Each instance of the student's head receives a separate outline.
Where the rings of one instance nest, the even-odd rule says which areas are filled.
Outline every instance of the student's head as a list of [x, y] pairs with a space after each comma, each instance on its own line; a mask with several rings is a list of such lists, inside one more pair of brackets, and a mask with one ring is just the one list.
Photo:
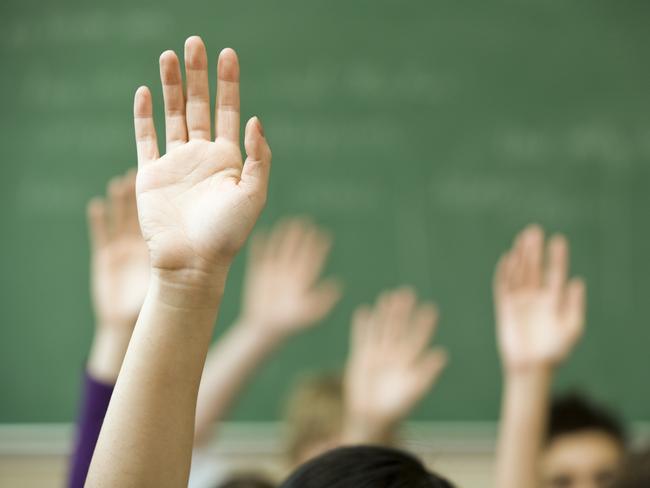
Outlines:
[[650, 487], [650, 446], [643, 451], [629, 456], [623, 464], [618, 476], [611, 488], [645, 488]]
[[454, 488], [449, 482], [435, 474], [428, 471], [418, 459], [400, 450], [375, 446], [338, 447], [309, 461], [300, 467], [282, 484], [280, 488]]
[[594, 404], [581, 395], [574, 393], [557, 398], [553, 403], [551, 409], [545, 447], [542, 457], [541, 470], [544, 488], [601, 488], [609, 485], [616, 474], [625, 452], [625, 432], [620, 422], [607, 410]]
[[342, 377], [338, 374], [321, 374], [303, 380], [295, 387], [289, 399], [286, 417], [288, 428], [288, 437], [287, 454], [291, 465], [296, 466], [330, 449], [339, 445], [342, 427], [344, 407]]
[[218, 485], [218, 488], [273, 488], [276, 486], [266, 479], [256, 475], [237, 475]]

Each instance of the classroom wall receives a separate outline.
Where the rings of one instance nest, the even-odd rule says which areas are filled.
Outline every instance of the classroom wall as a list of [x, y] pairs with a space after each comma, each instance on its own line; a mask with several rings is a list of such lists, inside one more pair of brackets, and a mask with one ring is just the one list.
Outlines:
[[[135, 165], [131, 118], [132, 92], [141, 84], [152, 85], [158, 121], [162, 112], [157, 57], [165, 48], [180, 50], [187, 35], [202, 34], [213, 60], [221, 47], [236, 47], [242, 62], [242, 115], [260, 114], [274, 151], [270, 199], [259, 228], [292, 214], [309, 214], [336, 236], [328, 272], [345, 282], [345, 297], [320, 327], [292, 340], [260, 373], [233, 412], [233, 420], [273, 421], [281, 417], [283, 401], [295, 378], [308, 371], [339, 368], [346, 356], [349, 316], [358, 303], [371, 300], [383, 288], [408, 283], [439, 303], [442, 315], [438, 340], [451, 352], [451, 366], [414, 415], [417, 420], [493, 422], [498, 416], [500, 374], [494, 339], [490, 284], [494, 264], [516, 231], [532, 220], [570, 237], [575, 271], [586, 278], [589, 290], [588, 333], [555, 385], [562, 390], [576, 386], [613, 405], [630, 420], [650, 420], [650, 397], [645, 372], [650, 371], [647, 298], [650, 294], [650, 226], [646, 215], [650, 204], [650, 64], [648, 60], [650, 3], [642, 1], [396, 1], [384, 0], [309, 2], [293, 0], [104, 2], [3, 0], [0, 18], [2, 173], [0, 180], [0, 218], [5, 227], [0, 240], [0, 386], [0, 423], [69, 422], [74, 418], [83, 368], [93, 328], [88, 292], [88, 251], [83, 209], [89, 197], [101, 193], [108, 178]], [[219, 336], [237, 314], [244, 261], [240, 257], [232, 271], [217, 329]]]
[[[435, 426], [424, 424], [410, 424], [403, 434], [404, 444], [414, 452], [418, 453], [430, 467], [454, 479], [458, 486], [483, 488], [491, 486], [494, 433], [492, 427], [483, 424]], [[61, 486], [64, 482], [67, 470], [67, 455], [71, 440], [71, 429], [70, 425], [53, 424], [37, 428], [25, 425], [0, 428], [0, 486], [20, 486], [25, 488], [48, 486]], [[283, 425], [272, 423], [239, 423], [221, 424], [219, 439], [210, 445], [203, 457], [221, 466], [226, 465], [231, 472], [248, 472], [252, 469], [273, 479], [282, 479], [287, 473], [282, 450]]]
[[[493, 486], [494, 452], [496, 432], [492, 423], [478, 422], [466, 423], [411, 422], [403, 430], [401, 436], [403, 446], [420, 456], [430, 468], [452, 479], [459, 488], [488, 488]], [[67, 454], [71, 445], [71, 425], [51, 424], [37, 427], [26, 425], [0, 427], [0, 486], [19, 486], [23, 488], [63, 485], [67, 471]], [[208, 447], [205, 457], [227, 467], [232, 472], [248, 472], [252, 469], [275, 479], [282, 479], [287, 473], [282, 450], [283, 426], [277, 423], [243, 422], [228, 422], [219, 426], [219, 436]], [[633, 444], [641, 444], [650, 437], [650, 423], [638, 423], [631, 426]]]

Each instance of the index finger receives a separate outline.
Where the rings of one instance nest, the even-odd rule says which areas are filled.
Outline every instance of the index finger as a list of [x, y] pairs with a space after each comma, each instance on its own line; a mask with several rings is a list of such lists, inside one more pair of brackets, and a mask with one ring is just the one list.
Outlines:
[[217, 70], [217, 97], [215, 113], [216, 138], [223, 138], [239, 145], [240, 119], [240, 72], [238, 58], [236, 52], [230, 48], [223, 49], [219, 56]]

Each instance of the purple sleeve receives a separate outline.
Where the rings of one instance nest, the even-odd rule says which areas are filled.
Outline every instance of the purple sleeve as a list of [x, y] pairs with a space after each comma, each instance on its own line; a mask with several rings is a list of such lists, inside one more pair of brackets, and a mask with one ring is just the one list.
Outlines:
[[114, 387], [114, 385], [102, 383], [94, 379], [86, 372], [84, 378], [82, 402], [76, 426], [76, 434], [75, 443], [70, 462], [69, 482], [68, 486], [72, 488], [83, 488], [95, 447]]

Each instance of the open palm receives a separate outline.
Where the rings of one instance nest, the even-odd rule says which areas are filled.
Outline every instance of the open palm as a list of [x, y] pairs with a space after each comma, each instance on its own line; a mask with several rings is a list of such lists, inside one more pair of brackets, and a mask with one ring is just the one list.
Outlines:
[[568, 265], [568, 244], [562, 236], [555, 236], [549, 242], [546, 260], [544, 254], [544, 233], [538, 226], [530, 226], [519, 235], [511, 251], [501, 258], [495, 276], [494, 288], [499, 344], [504, 362], [508, 367], [521, 367], [540, 364], [554, 365], [563, 360], [571, 350], [580, 336], [584, 325], [585, 305], [585, 290], [583, 281], [577, 278], [567, 281]]
[[322, 319], [333, 308], [340, 296], [340, 286], [333, 280], [319, 280], [330, 248], [330, 239], [324, 232], [304, 219], [294, 218], [278, 224], [268, 235], [259, 233], [253, 236], [245, 281], [242, 312], [245, 322], [262, 325], [266, 332], [284, 334], [295, 332], [310, 326]]
[[446, 364], [446, 354], [441, 348], [429, 349], [429, 343], [437, 321], [436, 308], [431, 304], [417, 305], [415, 293], [409, 287], [382, 294], [373, 309], [361, 307], [356, 311], [353, 320], [352, 346], [345, 379], [347, 409], [352, 414], [367, 421], [371, 419], [389, 426], [401, 420], [430, 389]]
[[93, 303], [98, 323], [103, 326], [132, 328], [143, 304], [148, 287], [150, 271], [148, 250], [139, 228], [135, 196], [135, 171], [130, 171], [126, 176], [114, 178], [109, 184], [108, 199], [94, 198], [88, 206], [88, 219], [92, 244], [91, 276], [93, 296]]
[[156, 135], [152, 117], [152, 102], [148, 88], [140, 88], [136, 94], [134, 111], [139, 167], [137, 182], [138, 211], [143, 234], [149, 247], [152, 267], [164, 270], [188, 269], [208, 272], [218, 266], [228, 263], [243, 244], [265, 203], [271, 155], [260, 121], [256, 117], [249, 120], [245, 133], [245, 146], [249, 158], [243, 163], [239, 145], [239, 66], [235, 51], [224, 49], [219, 56], [215, 126], [216, 138], [212, 138], [209, 99], [207, 53], [199, 37], [190, 37], [185, 44], [185, 66], [188, 94], [184, 95], [178, 57], [171, 51], [166, 51], [159, 59], [165, 106], [167, 154], [159, 158]]

